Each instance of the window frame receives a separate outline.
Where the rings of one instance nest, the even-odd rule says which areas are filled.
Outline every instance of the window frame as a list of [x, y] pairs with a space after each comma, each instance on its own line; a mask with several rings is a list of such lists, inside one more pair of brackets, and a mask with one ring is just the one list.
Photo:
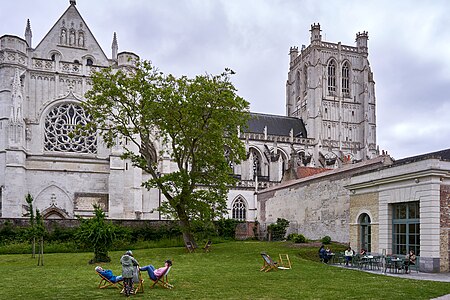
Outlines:
[[336, 94], [336, 73], [337, 65], [335, 60], [333, 59], [331, 59], [327, 65], [327, 87], [328, 95], [335, 96]]
[[420, 254], [420, 201], [411, 201], [409, 202], [403, 202], [392, 204], [392, 254], [402, 255], [409, 253], [409, 250], [413, 250], [418, 257]]

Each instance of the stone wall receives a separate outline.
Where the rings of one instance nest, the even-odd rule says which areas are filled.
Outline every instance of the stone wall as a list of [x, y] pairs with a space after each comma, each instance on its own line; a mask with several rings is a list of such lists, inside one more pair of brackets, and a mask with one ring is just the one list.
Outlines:
[[359, 220], [360, 216], [364, 213], [368, 214], [371, 220], [371, 252], [377, 252], [379, 248], [379, 214], [378, 197], [378, 193], [372, 192], [373, 193], [359, 194], [350, 196], [350, 245], [352, 249], [359, 252], [361, 250], [359, 245], [360, 235]]
[[441, 230], [440, 237], [440, 247], [441, 251], [440, 258], [441, 256], [440, 265], [440, 272], [450, 272], [450, 185], [441, 185], [440, 194], [440, 226]]
[[265, 231], [269, 224], [275, 223], [277, 218], [283, 218], [290, 221], [290, 227], [287, 232], [303, 234], [306, 238], [316, 240], [328, 235], [335, 241], [346, 243], [350, 242], [350, 223], [355, 221], [350, 219], [350, 191], [344, 187], [349, 184], [352, 176], [362, 172], [373, 170], [387, 163], [392, 163], [389, 159], [385, 161], [385, 157], [379, 157], [368, 161], [355, 164], [290, 182], [263, 191], [258, 194], [258, 220], [261, 225], [261, 230]]

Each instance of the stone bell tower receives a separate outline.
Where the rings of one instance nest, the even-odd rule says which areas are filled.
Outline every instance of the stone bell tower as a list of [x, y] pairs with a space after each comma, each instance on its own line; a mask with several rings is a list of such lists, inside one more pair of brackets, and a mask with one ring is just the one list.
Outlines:
[[368, 32], [356, 33], [356, 46], [350, 46], [344, 45], [340, 42], [334, 43], [322, 40], [320, 24], [313, 23], [310, 28], [310, 44], [302, 47], [300, 51], [295, 47], [290, 47], [290, 63], [286, 88], [286, 115], [301, 118], [306, 126], [308, 137], [315, 139], [313, 157], [316, 166], [327, 167], [337, 167], [345, 163], [369, 159], [378, 155], [376, 143], [375, 84], [368, 59]]

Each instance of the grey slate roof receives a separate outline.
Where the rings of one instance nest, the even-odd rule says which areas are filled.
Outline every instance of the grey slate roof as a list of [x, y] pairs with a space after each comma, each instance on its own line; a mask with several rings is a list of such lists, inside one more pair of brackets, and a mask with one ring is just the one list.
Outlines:
[[394, 161], [394, 165], [398, 165], [410, 163], [427, 159], [433, 159], [433, 158], [445, 161], [450, 161], [450, 149], [446, 149], [438, 151], [410, 157], [405, 158]]
[[294, 137], [300, 137], [307, 138], [307, 132], [304, 124], [302, 120], [298, 118], [275, 115], [262, 114], [258, 113], [250, 113], [251, 116], [248, 122], [248, 127], [243, 131], [251, 133], [264, 133], [264, 127], [267, 126], [267, 134], [271, 135], [286, 136], [290, 136], [290, 130], [293, 129], [293, 133]]

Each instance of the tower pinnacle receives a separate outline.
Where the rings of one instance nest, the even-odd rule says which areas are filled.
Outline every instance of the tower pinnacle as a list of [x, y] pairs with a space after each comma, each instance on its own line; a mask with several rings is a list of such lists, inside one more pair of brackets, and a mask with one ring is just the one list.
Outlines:
[[28, 47], [32, 48], [32, 33], [31, 28], [30, 21], [31, 20], [27, 19], [27, 23], [25, 33], [25, 39], [28, 44]]
[[74, 5], [75, 7], [76, 3], [76, 0], [69, 0], [70, 5]]
[[112, 50], [112, 58], [113, 60], [117, 60], [118, 48], [118, 44], [116, 34], [116, 33], [115, 31], [113, 35]]

